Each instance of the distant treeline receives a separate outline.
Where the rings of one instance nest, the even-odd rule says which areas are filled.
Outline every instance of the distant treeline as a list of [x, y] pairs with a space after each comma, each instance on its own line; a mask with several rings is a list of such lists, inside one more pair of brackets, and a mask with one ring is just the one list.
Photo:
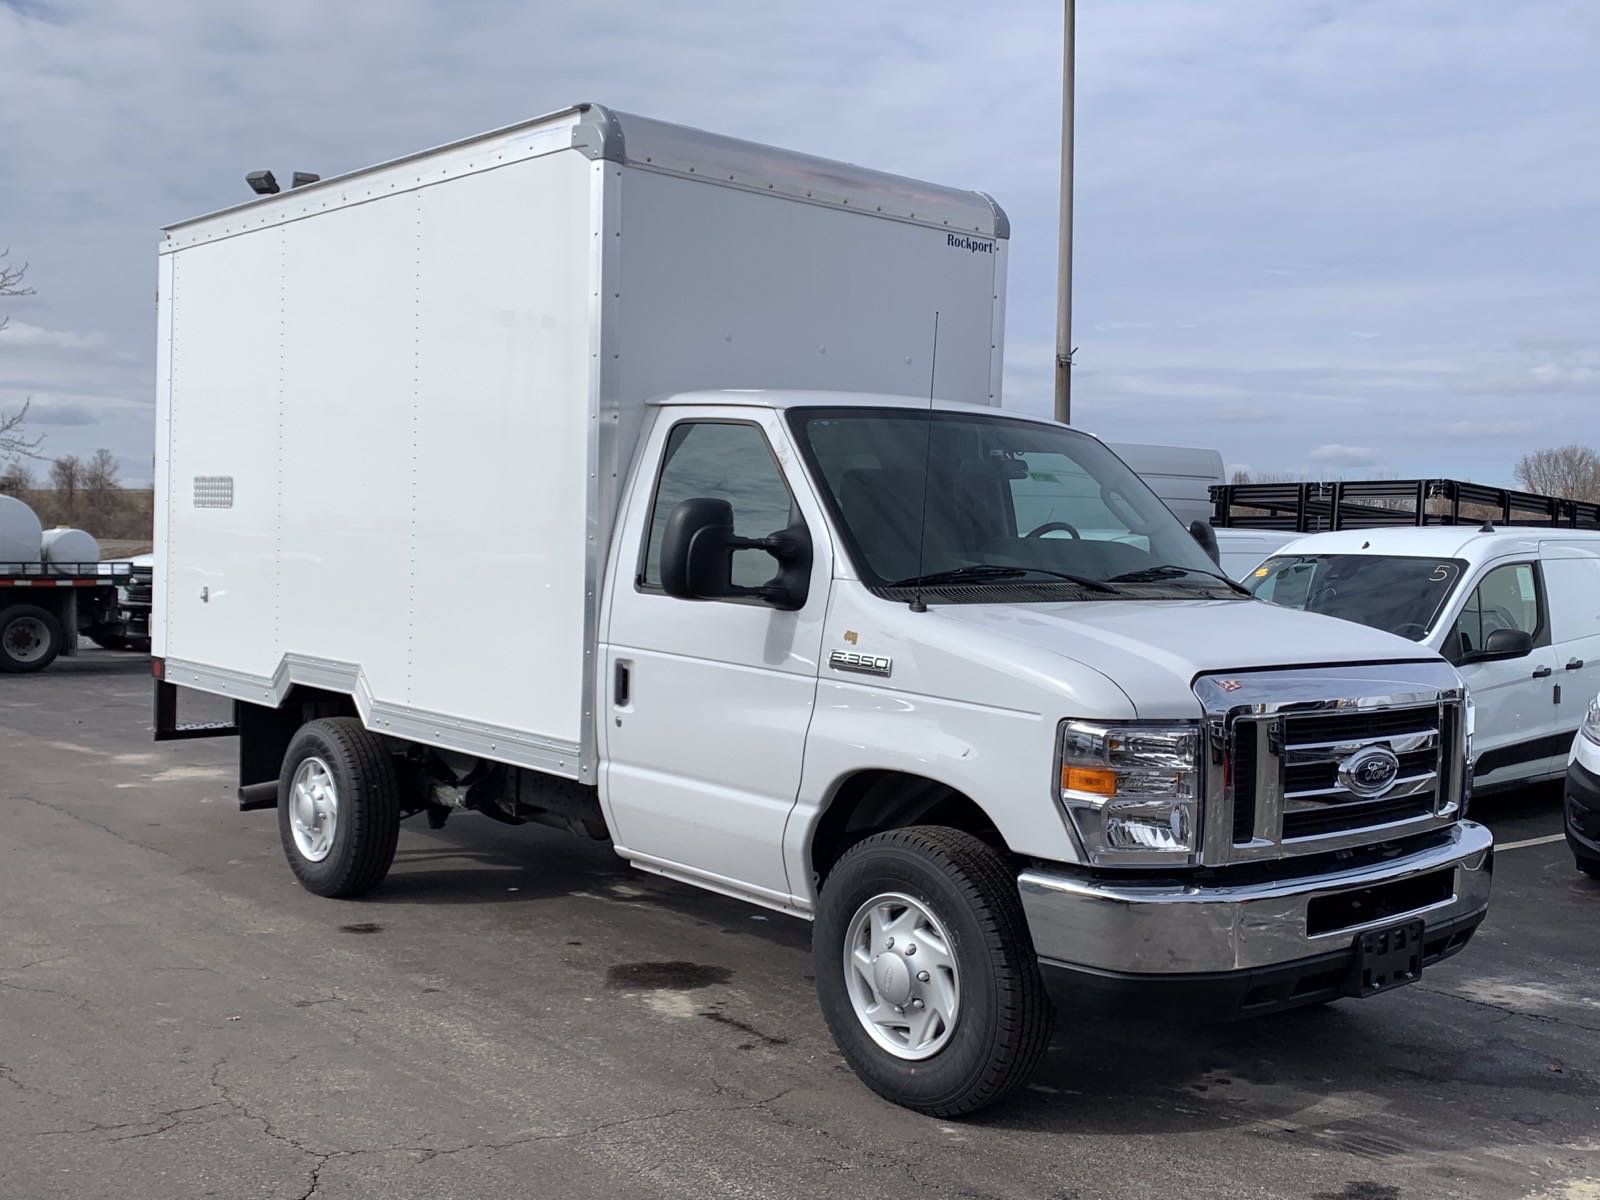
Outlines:
[[101, 540], [144, 541], [153, 536], [153, 488], [126, 488], [120, 483], [115, 457], [104, 448], [85, 460], [69, 454], [55, 459], [38, 474], [24, 461], [14, 461], [0, 470], [0, 494], [12, 495], [32, 507], [45, 527], [68, 526], [83, 529]]

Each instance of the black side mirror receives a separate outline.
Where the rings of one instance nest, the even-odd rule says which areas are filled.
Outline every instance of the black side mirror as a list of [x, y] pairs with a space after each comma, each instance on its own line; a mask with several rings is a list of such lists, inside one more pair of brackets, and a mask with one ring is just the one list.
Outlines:
[[[663, 590], [673, 598], [695, 600], [754, 597], [776, 608], [789, 611], [802, 608], [808, 595], [812, 550], [809, 534], [802, 522], [762, 539], [741, 538], [734, 534], [732, 506], [727, 500], [701, 497], [681, 501], [668, 516], [662, 538], [660, 571]], [[773, 580], [759, 587], [743, 587], [732, 583], [732, 556], [739, 550], [761, 550], [775, 558], [779, 567]]]
[[1521, 658], [1531, 654], [1534, 648], [1534, 640], [1531, 634], [1519, 629], [1497, 629], [1487, 635], [1483, 650], [1466, 654], [1464, 662], [1485, 661], [1501, 661]]
[[1216, 565], [1220, 566], [1220, 548], [1213, 528], [1207, 521], [1196, 519], [1189, 525], [1189, 532], [1194, 539], [1202, 548]]

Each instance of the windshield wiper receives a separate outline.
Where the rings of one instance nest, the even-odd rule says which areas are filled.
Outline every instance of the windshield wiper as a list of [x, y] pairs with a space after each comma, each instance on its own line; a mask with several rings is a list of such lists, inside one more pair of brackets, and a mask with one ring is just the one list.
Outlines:
[[1249, 589], [1224, 576], [1207, 571], [1168, 564], [1164, 564], [1118, 575], [1111, 578], [1112, 583], [1129, 583], [1156, 582], [1175, 579], [1190, 575], [1203, 577], [1223, 583], [1237, 593], [1248, 596], [1253, 596]]
[[1031, 574], [1041, 574], [1072, 583], [1091, 591], [1114, 594], [1118, 590], [1104, 581], [1037, 567], [1024, 567], [996, 564], [972, 564], [952, 569], [894, 581], [888, 586], [897, 587], [932, 586], [940, 584], [982, 580], [1016, 579]]

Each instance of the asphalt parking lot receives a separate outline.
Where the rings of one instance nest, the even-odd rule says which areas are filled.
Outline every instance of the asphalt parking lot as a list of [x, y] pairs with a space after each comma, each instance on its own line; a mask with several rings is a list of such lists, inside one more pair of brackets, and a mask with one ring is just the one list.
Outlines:
[[1600, 1199], [1600, 885], [1577, 874], [1562, 843], [1556, 792], [1521, 793], [1479, 806], [1501, 845], [1491, 915], [1472, 946], [1407, 990], [1247, 1024], [1204, 1028], [1076, 1022], [1063, 1012], [1044, 1068], [1018, 1100], [955, 1124], [892, 1108], [859, 1085], [836, 1053], [813, 1001], [807, 925], [628, 870], [606, 848], [533, 827], [510, 829], [469, 816], [436, 831], [408, 820], [388, 883], [364, 902], [322, 901], [299, 888], [281, 858], [273, 812], [236, 812], [231, 740], [151, 744], [148, 659], [90, 651], [37, 676], [0, 678], [0, 1197], [318, 1197], [917, 1197], [1388, 1200], [1458, 1196], [1552, 1200]]

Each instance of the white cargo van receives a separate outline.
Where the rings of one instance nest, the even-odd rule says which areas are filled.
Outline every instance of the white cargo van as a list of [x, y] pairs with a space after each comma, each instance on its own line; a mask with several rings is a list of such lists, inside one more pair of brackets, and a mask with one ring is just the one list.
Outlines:
[[1212, 449], [1132, 443], [1114, 443], [1109, 446], [1150, 488], [1186, 526], [1196, 520], [1207, 521], [1213, 513], [1211, 489], [1225, 482], [1222, 454]]
[[[605, 838], [635, 866], [814, 921], [816, 983], [826, 1019], [851, 1066], [880, 1094], [930, 1114], [969, 1112], [1018, 1086], [1044, 1050], [1052, 1021], [1047, 976], [1076, 1013], [1098, 993], [1165, 1011], [1251, 1013], [1395, 987], [1467, 943], [1488, 905], [1492, 840], [1460, 815], [1469, 732], [1459, 677], [1435, 652], [1380, 632], [1256, 603], [1223, 578], [1179, 522], [1116, 456], [1087, 434], [998, 409], [1007, 223], [986, 197], [584, 106], [169, 228], [159, 257], [157, 737], [238, 732], [242, 807], [274, 806], [288, 864], [322, 896], [359, 896], [386, 875], [402, 818], [472, 810]], [[179, 687], [234, 698], [237, 721], [223, 730], [178, 724]]]
[[1458, 667], [1476, 707], [1474, 789], [1481, 791], [1561, 777], [1567, 770], [1569, 752], [1589, 704], [1600, 687], [1600, 531], [1552, 528], [1445, 527], [1344, 530], [1313, 535], [1286, 544], [1247, 581], [1259, 598], [1288, 607], [1336, 616], [1393, 633], [1437, 651]]

